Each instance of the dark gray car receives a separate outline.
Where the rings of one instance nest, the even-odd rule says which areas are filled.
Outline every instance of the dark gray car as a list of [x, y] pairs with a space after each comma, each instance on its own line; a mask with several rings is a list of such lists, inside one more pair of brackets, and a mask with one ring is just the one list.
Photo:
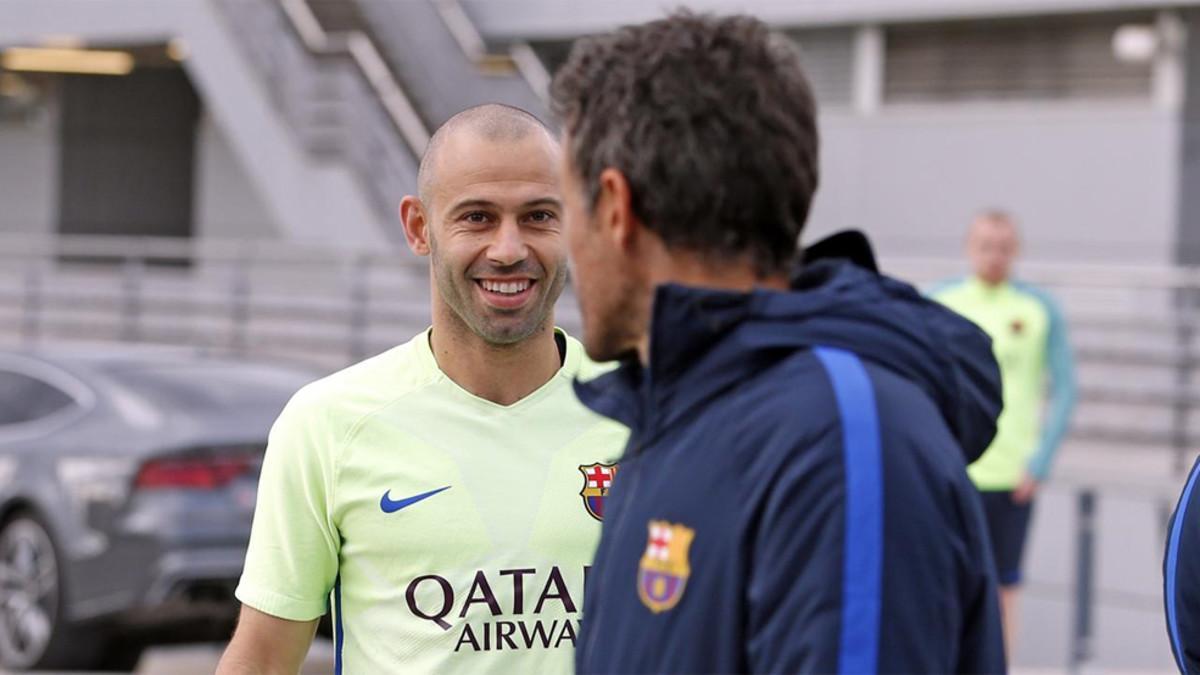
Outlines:
[[244, 361], [204, 359], [182, 351], [108, 348], [59, 348], [28, 352], [0, 352], [0, 666], [16, 670], [35, 668], [131, 668], [145, 643], [227, 638], [237, 609], [231, 592], [241, 571], [253, 510], [259, 469], [269, 427], [292, 393], [316, 376], [311, 372]]

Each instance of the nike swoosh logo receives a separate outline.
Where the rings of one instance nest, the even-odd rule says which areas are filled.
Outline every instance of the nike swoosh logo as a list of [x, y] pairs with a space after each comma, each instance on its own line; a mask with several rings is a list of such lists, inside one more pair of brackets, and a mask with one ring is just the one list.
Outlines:
[[390, 489], [381, 498], [380, 503], [380, 507], [383, 512], [390, 514], [405, 508], [439, 493], [450, 488], [452, 486], [447, 486], [400, 500], [394, 500], [390, 499]]

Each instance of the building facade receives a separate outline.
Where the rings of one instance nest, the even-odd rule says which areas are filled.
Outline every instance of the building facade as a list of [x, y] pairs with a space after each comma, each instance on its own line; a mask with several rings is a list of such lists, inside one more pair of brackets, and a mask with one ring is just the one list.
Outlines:
[[[633, 0], [583, 1], [196, 0], [9, 0], [0, 30], [0, 50], [64, 44], [134, 53], [138, 66], [127, 76], [31, 72], [5, 67], [0, 82], [0, 204], [0, 232], [80, 232], [328, 240], [356, 247], [398, 242], [393, 206], [413, 185], [416, 162], [429, 131], [456, 109], [494, 99], [544, 113], [545, 83], [576, 37], [660, 15], [658, 6]], [[885, 256], [940, 257], [958, 255], [963, 230], [974, 211], [995, 206], [1012, 211], [1023, 224], [1027, 252], [1033, 259], [1156, 264], [1200, 259], [1200, 195], [1187, 187], [1198, 179], [1196, 161], [1188, 151], [1200, 111], [1199, 41], [1186, 38], [1200, 22], [1198, 3], [1090, 0], [857, 0], [853, 1], [691, 0], [696, 11], [746, 11], [769, 21], [798, 42], [821, 107], [823, 176], [807, 237], [850, 226], [871, 231]], [[154, 136], [150, 131], [165, 109], [190, 120]], [[115, 163], [138, 180], [89, 180]], [[150, 59], [156, 45], [175, 57]]]

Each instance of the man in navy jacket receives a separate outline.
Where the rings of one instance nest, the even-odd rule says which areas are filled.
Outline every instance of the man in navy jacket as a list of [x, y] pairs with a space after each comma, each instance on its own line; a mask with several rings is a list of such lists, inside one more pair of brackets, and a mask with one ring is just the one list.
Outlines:
[[1182, 673], [1200, 673], [1200, 490], [1196, 485], [1200, 476], [1200, 459], [1198, 459], [1189, 474], [1175, 512], [1169, 524], [1167, 545], [1164, 560], [1164, 597], [1168, 634], [1177, 665]]
[[912, 287], [878, 274], [864, 237], [850, 232], [812, 247], [801, 267], [791, 268], [818, 178], [814, 101], [792, 47], [751, 17], [715, 18], [684, 13], [578, 43], [552, 85], [553, 104], [564, 125], [564, 221], [590, 356], [624, 361], [621, 368], [576, 388], [584, 404], [631, 427], [633, 434], [606, 502], [603, 534], [587, 590], [576, 666], [581, 673], [696, 672], [997, 672], [1005, 669], [996, 584], [981, 507], [964, 468], [990, 443], [1001, 404], [998, 370], [987, 338], [975, 325], [920, 296]]

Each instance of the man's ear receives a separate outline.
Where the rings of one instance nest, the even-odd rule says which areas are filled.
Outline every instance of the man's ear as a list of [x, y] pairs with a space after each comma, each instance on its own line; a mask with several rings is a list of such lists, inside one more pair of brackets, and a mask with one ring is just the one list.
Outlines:
[[399, 217], [404, 230], [406, 240], [411, 250], [418, 256], [426, 256], [430, 254], [431, 248], [429, 237], [429, 225], [424, 206], [418, 197], [409, 194], [401, 200], [399, 207]]
[[643, 225], [632, 210], [630, 186], [625, 176], [618, 169], [608, 168], [603, 170], [599, 177], [599, 191], [596, 202], [596, 212], [599, 225], [603, 233], [610, 238], [613, 244], [620, 249], [631, 250], [635, 245]]

